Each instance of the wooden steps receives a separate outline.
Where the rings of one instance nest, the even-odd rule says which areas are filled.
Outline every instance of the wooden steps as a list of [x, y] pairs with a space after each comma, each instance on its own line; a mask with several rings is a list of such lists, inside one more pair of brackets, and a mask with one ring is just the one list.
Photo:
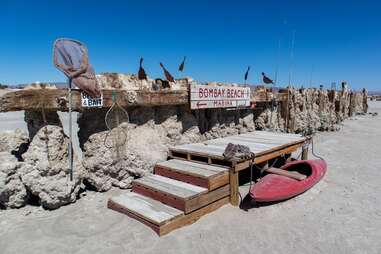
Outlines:
[[[189, 214], [185, 214], [178, 210], [173, 208], [175, 211], [169, 210], [170, 207], [153, 200], [149, 201], [150, 205], [146, 205], [143, 210], [136, 207], [136, 202], [140, 203], [139, 199], [145, 196], [131, 192], [128, 192], [118, 197], [109, 199], [108, 204], [108, 208], [125, 214], [139, 221], [153, 229], [159, 236], [165, 235], [174, 230], [183, 226], [191, 224], [197, 221], [202, 216], [216, 210], [229, 202], [229, 197], [225, 197], [195, 211]], [[135, 203], [135, 209], [130, 208], [131, 203]], [[133, 195], [137, 195], [140, 197], [130, 197], [131, 193]], [[179, 211], [181, 214], [177, 214]]]
[[215, 166], [204, 164], [188, 161], [176, 159], [166, 161], [162, 162], [156, 164], [154, 170], [155, 174], [163, 176], [191, 184], [206, 188], [210, 191], [225, 185], [229, 183], [229, 167]]
[[108, 204], [109, 208], [125, 214], [141, 222], [150, 227], [161, 236], [175, 229], [187, 224], [193, 223], [203, 215], [212, 211], [229, 202], [230, 198], [229, 172], [229, 168], [208, 165], [182, 160], [175, 159], [159, 163], [154, 168], [154, 174], [137, 179], [132, 182], [132, 192], [128, 192], [120, 196], [109, 199]]
[[110, 198], [108, 202], [108, 207], [121, 212], [134, 214], [140, 218], [153, 224], [158, 225], [162, 225], [167, 222], [175, 218], [184, 214], [182, 211], [166, 205], [158, 201], [152, 199], [133, 192], [128, 192], [122, 195]]
[[132, 191], [143, 195], [159, 201], [165, 204], [185, 212], [187, 214], [195, 210], [226, 196], [230, 195], [229, 185], [226, 185], [218, 189], [208, 192], [207, 189], [158, 175], [150, 175], [133, 181]]

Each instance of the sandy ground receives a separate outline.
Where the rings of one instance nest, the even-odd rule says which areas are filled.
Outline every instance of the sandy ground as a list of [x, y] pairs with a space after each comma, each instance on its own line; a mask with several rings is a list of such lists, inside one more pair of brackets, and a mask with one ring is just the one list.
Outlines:
[[[250, 209], [246, 211], [227, 205], [212, 213], [203, 217], [195, 223], [172, 232], [168, 235], [160, 238], [151, 229], [128, 217], [106, 208], [107, 198], [122, 191], [116, 189], [106, 193], [89, 192], [74, 204], [52, 211], [45, 211], [38, 207], [29, 206], [21, 209], [0, 211], [0, 253], [223, 253], [381, 253], [381, 185], [381, 149], [379, 145], [381, 141], [381, 103], [371, 103], [370, 111], [379, 113], [377, 117], [368, 116], [359, 116], [345, 122], [340, 132], [318, 134], [315, 139], [315, 151], [326, 158], [328, 165], [328, 173], [324, 179], [312, 189], [297, 198], [270, 206]], [[244, 185], [241, 189], [242, 194], [247, 192], [248, 187]], [[2, 129], [5, 124], [1, 121]]]

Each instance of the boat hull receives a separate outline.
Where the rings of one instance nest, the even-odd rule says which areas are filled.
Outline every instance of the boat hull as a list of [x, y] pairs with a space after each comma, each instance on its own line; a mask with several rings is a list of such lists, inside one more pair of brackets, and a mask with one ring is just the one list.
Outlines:
[[323, 160], [301, 160], [288, 163], [282, 167], [282, 169], [291, 171], [297, 169], [304, 168], [309, 171], [308, 177], [301, 181], [284, 176], [275, 174], [268, 174], [255, 184], [250, 191], [250, 196], [258, 202], [272, 202], [285, 200], [291, 198], [300, 194], [304, 192], [312, 187], [322, 179], [325, 174], [327, 169], [327, 163]]

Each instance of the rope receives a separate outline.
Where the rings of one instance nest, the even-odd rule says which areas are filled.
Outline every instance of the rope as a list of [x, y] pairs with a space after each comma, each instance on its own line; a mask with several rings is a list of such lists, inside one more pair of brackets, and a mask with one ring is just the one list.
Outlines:
[[[127, 135], [123, 129], [122, 131], [119, 126], [121, 122], [120, 116], [119, 113], [122, 112], [126, 121], [129, 122], [129, 118], [128, 113], [125, 109], [118, 104], [117, 100], [117, 96], [115, 91], [113, 91], [112, 94], [112, 99], [113, 103], [112, 105], [106, 113], [105, 116], [105, 124], [109, 131], [106, 135], [104, 141], [104, 146], [110, 149], [115, 146], [116, 148], [117, 157], [118, 161], [120, 159], [120, 155], [119, 148], [125, 145], [127, 139]], [[109, 145], [108, 146], [107, 141], [110, 135], [113, 131], [115, 129], [117, 133], [117, 138], [114, 137], [112, 144], [113, 145]], [[112, 112], [114, 112], [114, 116], [116, 121], [116, 126], [111, 126], [108, 121], [109, 117]], [[123, 135], [123, 137], [120, 136], [121, 132]]]
[[311, 145], [312, 151], [311, 151], [313, 156], [315, 156], [315, 157], [320, 159], [324, 161], [326, 160], [322, 157], [318, 155], [314, 152], [314, 146], [313, 137], [311, 140]]

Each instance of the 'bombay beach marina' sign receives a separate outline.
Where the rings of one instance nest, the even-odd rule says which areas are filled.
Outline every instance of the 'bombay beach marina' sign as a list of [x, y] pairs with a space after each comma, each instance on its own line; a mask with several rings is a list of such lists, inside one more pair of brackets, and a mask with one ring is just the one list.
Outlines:
[[219, 86], [197, 85], [192, 85], [190, 89], [191, 94], [190, 97], [190, 101], [191, 109], [219, 108], [235, 108], [250, 107], [250, 87], [228, 86]]

